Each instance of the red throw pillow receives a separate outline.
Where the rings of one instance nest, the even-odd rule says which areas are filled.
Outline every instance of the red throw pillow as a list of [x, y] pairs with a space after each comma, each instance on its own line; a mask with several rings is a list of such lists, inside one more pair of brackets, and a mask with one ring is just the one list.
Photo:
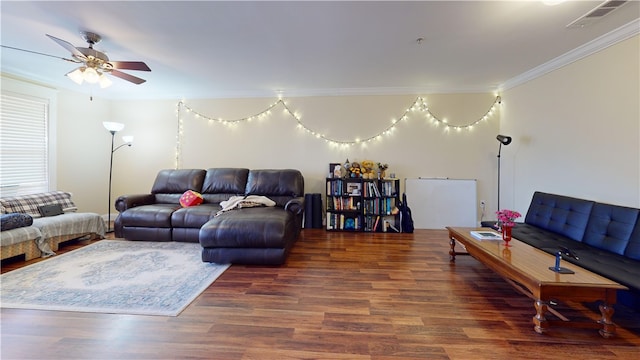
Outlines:
[[182, 207], [196, 206], [201, 204], [203, 201], [202, 195], [199, 193], [191, 190], [187, 190], [181, 197], [179, 201]]

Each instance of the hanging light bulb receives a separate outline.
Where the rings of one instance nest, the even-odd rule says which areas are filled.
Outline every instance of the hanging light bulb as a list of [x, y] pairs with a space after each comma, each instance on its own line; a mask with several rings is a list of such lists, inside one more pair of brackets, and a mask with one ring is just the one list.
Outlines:
[[99, 83], [100, 88], [106, 88], [112, 85], [112, 82], [104, 73], [99, 76], [98, 84]]
[[87, 68], [84, 67], [80, 67], [66, 74], [67, 78], [68, 77], [77, 84], [80, 85], [84, 82], [83, 75], [83, 70]]
[[100, 74], [99, 76], [98, 72], [93, 68], [89, 67], [84, 70], [83, 75], [84, 80], [88, 82], [89, 83], [94, 83], [98, 82]]

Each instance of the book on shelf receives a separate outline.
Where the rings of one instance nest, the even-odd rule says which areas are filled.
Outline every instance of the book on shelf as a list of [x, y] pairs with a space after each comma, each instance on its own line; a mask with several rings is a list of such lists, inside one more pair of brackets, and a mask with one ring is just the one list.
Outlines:
[[333, 196], [342, 196], [343, 194], [343, 180], [341, 179], [332, 179], [329, 181], [327, 181], [327, 194]]
[[376, 232], [375, 231], [377, 230], [379, 222], [380, 222], [380, 216], [377, 216], [376, 220], [373, 226], [372, 231]]
[[470, 235], [477, 239], [482, 240], [500, 240], [502, 239], [502, 235], [494, 231], [484, 230], [482, 231], [470, 231]]
[[375, 182], [371, 181], [369, 182], [367, 182], [367, 186], [368, 190], [365, 196], [370, 197], [380, 197], [380, 193]]
[[326, 230], [345, 230], [356, 231], [360, 230], [362, 225], [360, 217], [352, 215], [347, 216], [343, 214], [328, 212], [326, 214]]
[[394, 181], [385, 181], [381, 182], [381, 195], [386, 197], [389, 196], [394, 196], [398, 193], [397, 192]]

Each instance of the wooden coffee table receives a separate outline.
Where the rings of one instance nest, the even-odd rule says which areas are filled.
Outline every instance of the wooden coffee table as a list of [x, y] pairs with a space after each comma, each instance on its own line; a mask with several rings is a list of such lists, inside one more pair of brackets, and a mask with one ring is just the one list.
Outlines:
[[[533, 247], [514, 238], [507, 247], [503, 240], [478, 240], [470, 235], [470, 231], [477, 230], [491, 230], [484, 228], [458, 228], [448, 227], [450, 242], [450, 261], [455, 262], [456, 255], [470, 255], [503, 277], [518, 290], [533, 299], [536, 314], [533, 318], [534, 330], [541, 335], [552, 325], [560, 325], [574, 327], [589, 327], [600, 328], [599, 333], [606, 338], [614, 336], [616, 331], [616, 326], [612, 321], [616, 299], [616, 291], [621, 289], [626, 290], [624, 286], [566, 261], [562, 261], [562, 266], [573, 270], [575, 274], [560, 274], [547, 269], [555, 264], [555, 256]], [[555, 300], [588, 301], [604, 301], [599, 307], [601, 314], [601, 319], [596, 322], [571, 322], [549, 306]], [[548, 310], [562, 320], [547, 320], [545, 316]], [[465, 247], [467, 252], [456, 252], [455, 247], [456, 241]]]

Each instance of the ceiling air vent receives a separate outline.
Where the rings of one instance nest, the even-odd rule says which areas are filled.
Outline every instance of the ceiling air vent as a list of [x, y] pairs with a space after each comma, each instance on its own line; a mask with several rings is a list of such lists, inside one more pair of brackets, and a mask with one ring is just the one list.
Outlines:
[[568, 28], [582, 28], [596, 21], [609, 14], [623, 5], [629, 1], [617, 1], [613, 0], [611, 1], [606, 1], [601, 4], [584, 15], [575, 20], [566, 26]]

